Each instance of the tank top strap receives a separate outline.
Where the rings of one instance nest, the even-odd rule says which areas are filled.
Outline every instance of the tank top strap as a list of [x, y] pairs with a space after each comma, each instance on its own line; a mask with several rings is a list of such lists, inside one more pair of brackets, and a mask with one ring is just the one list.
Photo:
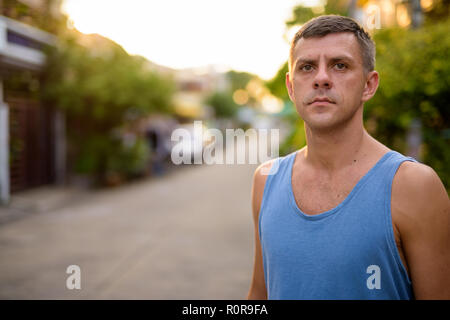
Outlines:
[[398, 170], [401, 164], [406, 161], [419, 162], [412, 157], [403, 155], [397, 151], [391, 150], [384, 156], [386, 160], [382, 162], [378, 168], [378, 171], [382, 171], [384, 174], [376, 174], [374, 175], [377, 180], [384, 180], [381, 182], [388, 186], [387, 190], [390, 195], [390, 191], [394, 177]]
[[286, 186], [287, 181], [290, 181], [291, 172], [293, 164], [297, 151], [296, 151], [284, 156], [275, 159], [268, 173], [264, 172], [262, 173], [268, 175], [266, 182], [265, 189], [264, 193], [269, 193], [265, 191], [269, 191], [272, 187], [272, 185], [277, 185], [281, 186], [282, 185]]

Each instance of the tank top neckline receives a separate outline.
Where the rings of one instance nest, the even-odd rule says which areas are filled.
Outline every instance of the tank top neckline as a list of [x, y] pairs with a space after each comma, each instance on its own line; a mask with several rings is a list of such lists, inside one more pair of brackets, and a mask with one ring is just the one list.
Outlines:
[[337, 212], [344, 207], [372, 175], [376, 172], [377, 168], [383, 164], [391, 155], [396, 152], [393, 150], [387, 151], [372, 167], [365, 175], [361, 177], [350, 192], [345, 199], [340, 202], [337, 206], [326, 211], [316, 214], [308, 214], [302, 211], [297, 204], [294, 195], [292, 181], [293, 165], [299, 150], [297, 150], [291, 154], [287, 165], [288, 165], [289, 199], [290, 202], [296, 214], [301, 217], [308, 220], [314, 221], [321, 220], [332, 215]]

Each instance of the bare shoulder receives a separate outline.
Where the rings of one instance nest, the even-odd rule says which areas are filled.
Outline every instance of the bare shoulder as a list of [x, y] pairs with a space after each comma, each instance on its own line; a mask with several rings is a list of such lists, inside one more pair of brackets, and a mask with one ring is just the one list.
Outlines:
[[430, 167], [424, 164], [408, 161], [406, 161], [401, 164], [393, 181], [393, 195], [399, 196], [400, 200], [403, 197], [408, 197], [410, 202], [417, 204], [422, 201], [425, 200], [429, 201], [441, 198], [448, 198], [444, 185], [435, 171]]
[[449, 211], [449, 199], [447, 193], [443, 184], [436, 172], [429, 166], [419, 163], [409, 161], [405, 161], [400, 166], [394, 178], [392, 186], [392, 203], [393, 213], [396, 212], [402, 215], [408, 215], [411, 219], [415, 215], [423, 215], [428, 213], [433, 214], [441, 214], [445, 211]]

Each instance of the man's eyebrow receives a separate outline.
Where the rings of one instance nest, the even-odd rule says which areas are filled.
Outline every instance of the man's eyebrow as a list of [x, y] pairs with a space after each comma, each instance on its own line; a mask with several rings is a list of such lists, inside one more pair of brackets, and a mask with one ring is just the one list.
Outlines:
[[330, 59], [332, 62], [343, 61], [353, 62], [355, 60], [352, 57], [348, 56], [335, 56], [337, 57], [333, 57]]
[[[317, 64], [317, 60], [316, 59], [306, 58], [299, 57], [295, 62], [295, 65], [302, 64]], [[332, 62], [343, 61], [354, 62], [354, 60], [351, 56], [343, 55], [338, 55], [340, 56], [336, 56], [329, 59]]]
[[302, 63], [311, 64], [316, 64], [317, 62], [318, 61], [314, 59], [302, 58], [301, 57], [299, 58], [295, 61], [296, 66], [298, 64], [304, 64]]

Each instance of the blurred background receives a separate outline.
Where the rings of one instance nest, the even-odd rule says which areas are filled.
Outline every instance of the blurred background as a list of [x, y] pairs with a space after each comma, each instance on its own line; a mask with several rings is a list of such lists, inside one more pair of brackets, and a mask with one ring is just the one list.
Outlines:
[[[285, 86], [290, 39], [305, 21], [322, 14], [340, 14], [356, 18], [374, 37], [377, 48], [376, 70], [380, 73], [380, 86], [374, 98], [365, 105], [364, 121], [367, 131], [386, 145], [433, 167], [449, 191], [450, 185], [450, 56], [450, 0], [355, 0], [205, 1], [0, 0], [0, 299], [245, 299], [249, 287], [253, 260], [253, 226], [250, 203], [252, 176], [257, 164], [235, 165], [173, 165], [170, 158], [173, 129], [184, 128], [192, 132], [194, 120], [201, 120], [205, 128], [280, 129], [280, 155], [285, 155], [306, 145], [303, 124], [289, 99]], [[74, 264], [81, 268], [81, 290], [68, 290], [66, 267]], [[194, 156], [198, 151], [189, 144], [183, 149]], [[209, 143], [201, 137], [200, 145]]]

